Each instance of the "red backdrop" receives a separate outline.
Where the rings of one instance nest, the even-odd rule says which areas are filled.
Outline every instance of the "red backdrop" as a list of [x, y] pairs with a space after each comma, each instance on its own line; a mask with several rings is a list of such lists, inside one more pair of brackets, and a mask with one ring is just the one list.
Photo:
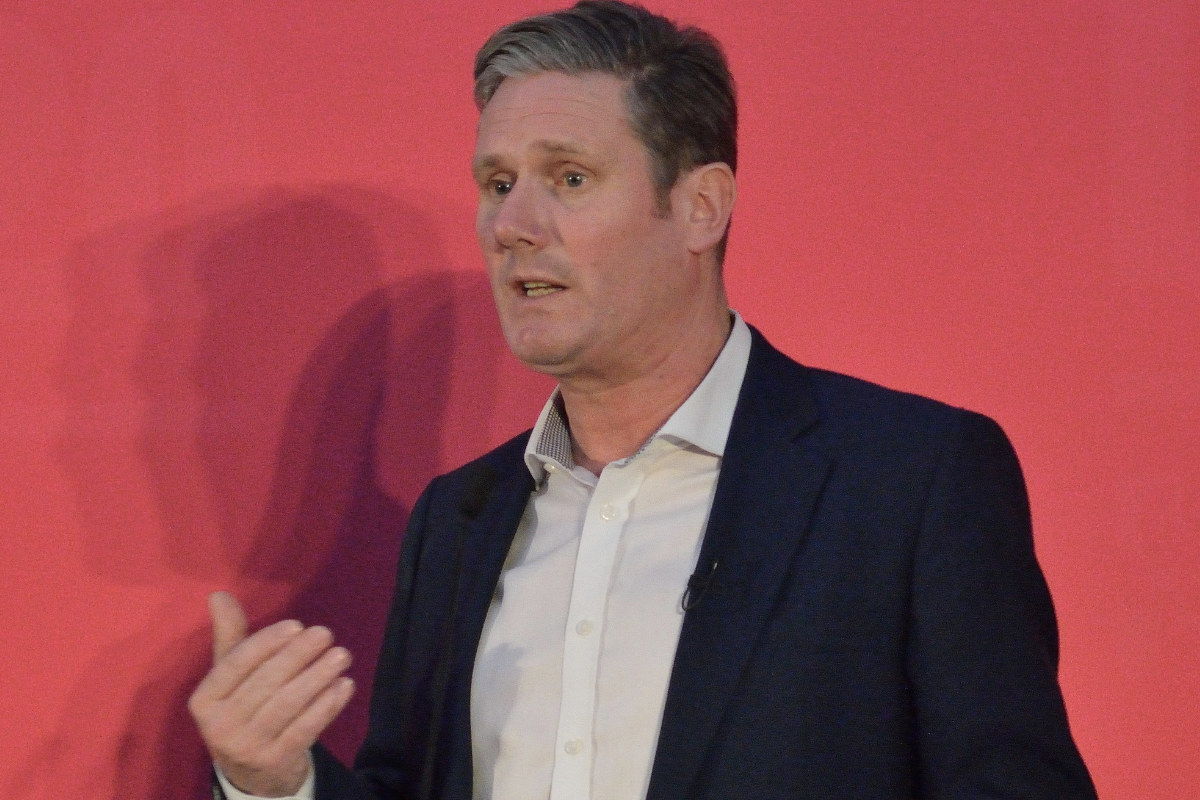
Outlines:
[[[471, 56], [490, 30], [536, 6], [532, 2], [472, 2], [437, 11], [404, 2], [48, 2], [0, 5], [0, 255], [5, 301], [0, 323], [0, 688], [0, 794], [13, 799], [202, 797], [204, 755], [182, 703], [207, 662], [206, 593], [232, 587], [260, 621], [286, 614], [331, 625], [356, 652], [355, 677], [367, 681], [382, 621], [403, 515], [427, 479], [529, 426], [549, 387], [503, 351], [473, 239]], [[993, 414], [1011, 434], [1028, 473], [1039, 553], [1057, 602], [1063, 641], [1061, 676], [1076, 736], [1104, 797], [1179, 799], [1200, 785], [1200, 423], [1200, 7], [1193, 2], [747, 2], [673, 0], [654, 7], [712, 30], [726, 43], [743, 103], [741, 189], [727, 268], [732, 304], [794, 357]], [[364, 724], [361, 698], [327, 736], [346, 755]]]

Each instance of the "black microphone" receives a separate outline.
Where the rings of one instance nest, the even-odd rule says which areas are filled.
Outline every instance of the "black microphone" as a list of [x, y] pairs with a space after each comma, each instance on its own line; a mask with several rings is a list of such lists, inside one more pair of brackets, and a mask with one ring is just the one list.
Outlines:
[[480, 464], [472, 472], [468, 479], [467, 489], [459, 505], [459, 511], [465, 521], [470, 522], [477, 518], [485, 506], [490, 493], [496, 482], [497, 478], [496, 471], [486, 464]]
[[689, 577], [686, 588], [681, 601], [682, 609], [686, 612], [696, 607], [714, 584], [713, 577], [719, 562], [716, 559], [705, 573], [699, 564], [695, 573]]
[[441, 651], [438, 668], [435, 674], [432, 695], [433, 708], [427, 738], [425, 757], [420, 786], [419, 797], [423, 800], [432, 798], [438, 747], [447, 701], [446, 692], [453, 663], [453, 642], [462, 591], [462, 572], [467, 528], [482, 512], [497, 481], [496, 471], [486, 464], [478, 464], [466, 478], [467, 486], [458, 507], [460, 518], [460, 529], [455, 541], [454, 573], [455, 577], [455, 587], [441, 643]]

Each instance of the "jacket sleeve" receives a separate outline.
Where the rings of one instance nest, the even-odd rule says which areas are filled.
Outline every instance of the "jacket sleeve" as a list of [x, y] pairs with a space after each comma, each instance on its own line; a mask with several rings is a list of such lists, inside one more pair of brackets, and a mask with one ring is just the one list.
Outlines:
[[1057, 626], [1049, 592], [1035, 557], [1026, 489], [1015, 453], [999, 425], [985, 417], [964, 411], [959, 432], [945, 449], [930, 487], [913, 561], [911, 623], [906, 655], [912, 688], [918, 740], [920, 797], [927, 798], [1006, 797], [1045, 800], [1096, 799], [1095, 789], [1071, 737], [1057, 675], [1058, 651]]

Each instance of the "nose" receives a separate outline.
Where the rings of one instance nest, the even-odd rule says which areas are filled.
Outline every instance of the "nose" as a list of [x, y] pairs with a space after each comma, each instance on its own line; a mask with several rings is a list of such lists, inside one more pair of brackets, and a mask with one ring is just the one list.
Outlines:
[[495, 208], [491, 216], [490, 224], [495, 241], [504, 249], [523, 248], [537, 248], [544, 244], [547, 228], [544, 203], [536, 181], [518, 179]]

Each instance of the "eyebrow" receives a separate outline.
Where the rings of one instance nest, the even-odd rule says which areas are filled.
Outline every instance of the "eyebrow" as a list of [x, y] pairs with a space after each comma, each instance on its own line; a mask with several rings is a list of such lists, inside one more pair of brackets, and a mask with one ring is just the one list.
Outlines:
[[[581, 156], [590, 155], [591, 151], [586, 148], [565, 142], [553, 140], [538, 140], [533, 143], [532, 147], [549, 155], [577, 155]], [[502, 157], [493, 154], [480, 157], [472, 160], [472, 173], [499, 167], [502, 163]]]

